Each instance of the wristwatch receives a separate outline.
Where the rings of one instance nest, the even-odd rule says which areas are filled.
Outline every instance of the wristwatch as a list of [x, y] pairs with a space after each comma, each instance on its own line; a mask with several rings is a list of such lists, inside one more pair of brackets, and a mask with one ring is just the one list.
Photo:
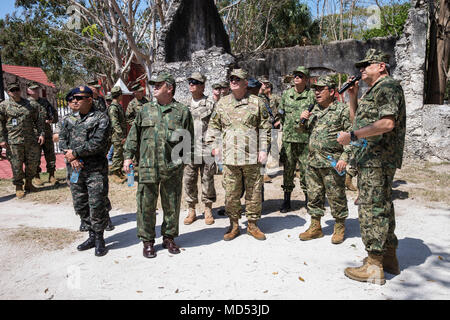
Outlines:
[[358, 139], [354, 132], [355, 131], [351, 131], [350, 133], [351, 139], [351, 141], [357, 141]]

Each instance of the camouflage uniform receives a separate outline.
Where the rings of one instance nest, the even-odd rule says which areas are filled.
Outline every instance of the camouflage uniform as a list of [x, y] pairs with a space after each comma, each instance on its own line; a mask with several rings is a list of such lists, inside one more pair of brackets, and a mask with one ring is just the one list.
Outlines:
[[95, 98], [93, 98], [93, 106], [95, 110], [100, 111], [106, 114], [108, 114], [108, 109], [105, 101], [102, 96], [98, 96], [95, 100]]
[[[337, 134], [342, 131], [348, 131], [351, 127], [349, 109], [348, 105], [335, 101], [325, 108], [318, 105], [315, 106], [309, 119], [303, 126], [300, 121], [299, 132], [303, 132], [307, 131], [310, 133], [308, 149], [308, 164], [306, 176], [306, 180], [308, 196], [308, 202], [307, 209], [309, 214], [313, 217], [320, 217], [324, 216], [325, 207], [325, 193], [330, 206], [332, 216], [336, 219], [344, 219], [348, 217], [348, 213], [347, 200], [345, 192], [345, 176], [340, 176], [332, 166], [326, 156], [331, 156], [337, 161], [342, 160], [348, 163], [351, 153], [351, 146], [342, 147], [336, 140]], [[317, 85], [328, 86], [330, 89], [335, 87], [334, 82], [328, 77], [320, 77]]]
[[[156, 236], [155, 232], [158, 189], [161, 194], [161, 202], [164, 214], [163, 223], [161, 227], [161, 235], [173, 238], [179, 235], [179, 219], [182, 191], [183, 163], [181, 158], [174, 160], [170, 157], [174, 147], [179, 144], [179, 140], [176, 136], [178, 130], [182, 129], [187, 130], [192, 137], [194, 133], [193, 122], [189, 109], [184, 105], [173, 100], [169, 105], [161, 105], [156, 101], [146, 103], [137, 114], [129, 133], [124, 148], [124, 159], [133, 159], [139, 147], [139, 182], [137, 190], [137, 237], [143, 241], [154, 240]], [[187, 154], [183, 154], [183, 157], [191, 157], [193, 145], [193, 139]]]
[[306, 88], [303, 92], [299, 93], [293, 87], [283, 92], [280, 107], [283, 110], [281, 116], [281, 122], [283, 127], [282, 144], [282, 148], [280, 156], [280, 160], [283, 164], [284, 168], [283, 173], [283, 183], [282, 187], [284, 192], [292, 192], [295, 187], [294, 181], [294, 177], [297, 164], [299, 164], [301, 177], [300, 182], [301, 187], [306, 196], [307, 195], [305, 173], [306, 173], [308, 150], [308, 141], [309, 137], [307, 133], [299, 133], [296, 129], [298, 120], [302, 112], [307, 109], [310, 104], [315, 104], [315, 95], [310, 89]]
[[[48, 173], [53, 174], [55, 170], [56, 166], [56, 158], [53, 139], [53, 132], [51, 124], [45, 122], [45, 120], [52, 120], [52, 123], [58, 123], [58, 113], [56, 109], [50, 103], [47, 99], [43, 98], [39, 98], [36, 100], [31, 97], [29, 99], [31, 105], [32, 105], [39, 109], [41, 113], [41, 117], [43, 118], [45, 138], [44, 144], [41, 147], [44, 152], [46, 163], [46, 168]], [[41, 173], [40, 162], [40, 156], [37, 171]]]
[[202, 192], [201, 201], [207, 205], [216, 201], [216, 192], [214, 184], [214, 175], [216, 171], [216, 166], [215, 162], [207, 163], [204, 161], [203, 156], [210, 156], [206, 150], [207, 149], [205, 141], [209, 121], [215, 105], [209, 100], [207, 96], [203, 96], [197, 107], [193, 107], [193, 100], [191, 100], [190, 107], [190, 111], [192, 115], [194, 123], [194, 138], [196, 139], [194, 152], [194, 162], [186, 165], [184, 169], [184, 174], [186, 201], [190, 206], [192, 206], [198, 203], [198, 190], [197, 183], [199, 171], [201, 178]]
[[[30, 104], [28, 100], [22, 98], [18, 103], [12, 99], [6, 100], [0, 103], [0, 132], [3, 133], [0, 137], [0, 142], [7, 142], [9, 147], [8, 153], [13, 173], [13, 184], [17, 186], [24, 186], [23, 178], [30, 181], [36, 174], [40, 156], [40, 146], [38, 142], [38, 136], [44, 136], [44, 125], [39, 113], [39, 108]], [[25, 174], [22, 170], [25, 163]]]
[[368, 143], [365, 149], [353, 148], [358, 172], [359, 207], [359, 217], [362, 239], [367, 251], [376, 254], [384, 253], [387, 246], [397, 247], [398, 241], [395, 235], [395, 214], [392, 199], [392, 182], [397, 168], [401, 168], [402, 163], [406, 126], [406, 108], [403, 90], [399, 82], [388, 75], [379, 79], [364, 95], [359, 101], [353, 124], [353, 130], [357, 130], [371, 124], [385, 116], [393, 116], [395, 120], [395, 126], [393, 130], [382, 135], [366, 138]]
[[121, 105], [117, 102], [113, 101], [109, 107], [109, 110], [108, 110], [111, 123], [112, 132], [111, 137], [111, 143], [113, 144], [114, 152], [112, 159], [111, 172], [121, 172], [124, 160], [123, 153], [123, 147], [122, 140], [127, 137], [127, 124], [126, 120], [125, 113]]
[[[233, 220], [238, 220], [241, 216], [241, 204], [240, 199], [243, 188], [243, 179], [245, 184], [246, 217], [253, 221], [260, 219], [262, 207], [262, 201], [261, 194], [263, 181], [260, 169], [261, 165], [257, 160], [257, 152], [266, 149], [270, 146], [271, 132], [270, 119], [263, 100], [257, 96], [248, 94], [241, 100], [237, 101], [232, 93], [220, 99], [212, 116], [209, 125], [207, 137], [207, 142], [215, 148], [221, 148], [223, 152], [225, 199], [226, 197], [225, 209], [228, 216]], [[218, 141], [221, 136], [223, 144]]]
[[[110, 123], [108, 118], [103, 112], [97, 111], [92, 108], [85, 116], [73, 114], [66, 116], [63, 121], [60, 132], [60, 140], [59, 145], [62, 150], [73, 150], [73, 155], [78, 159], [83, 160], [83, 167], [80, 172], [79, 178], [77, 183], [70, 183], [70, 187], [75, 211], [89, 228], [95, 232], [101, 232], [106, 228], [108, 221], [108, 207], [110, 207], [109, 201], [107, 197], [108, 189], [108, 164], [105, 156], [107, 147], [107, 141], [110, 130]], [[67, 164], [68, 176], [72, 175], [72, 167]]]
[[128, 125], [131, 127], [132, 124], [135, 118], [137, 113], [141, 108], [143, 105], [149, 102], [149, 100], [144, 96], [140, 101], [136, 98], [134, 98], [128, 105], [126, 111], [126, 117]]

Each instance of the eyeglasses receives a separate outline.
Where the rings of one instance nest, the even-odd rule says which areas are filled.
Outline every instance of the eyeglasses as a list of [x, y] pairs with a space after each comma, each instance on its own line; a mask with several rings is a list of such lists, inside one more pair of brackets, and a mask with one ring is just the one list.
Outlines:
[[231, 77], [230, 80], [230, 82], [239, 82], [243, 79], [236, 77]]
[[304, 75], [300, 73], [296, 73], [298, 74], [294, 74], [294, 78], [298, 78], [302, 79], [305, 78], [305, 75]]
[[315, 86], [314, 91], [319, 92], [321, 92], [326, 89], [329, 90], [329, 88], [324, 86], [325, 87], [316, 87]]
[[20, 91], [20, 88], [13, 88], [8, 91], [12, 92], [16, 92]]
[[89, 96], [73, 96], [72, 100], [74, 99], [78, 101], [80, 101], [84, 99], [89, 98]]
[[189, 79], [189, 84], [192, 85], [201, 85], [204, 83], [194, 79], [191, 79], [190, 81]]

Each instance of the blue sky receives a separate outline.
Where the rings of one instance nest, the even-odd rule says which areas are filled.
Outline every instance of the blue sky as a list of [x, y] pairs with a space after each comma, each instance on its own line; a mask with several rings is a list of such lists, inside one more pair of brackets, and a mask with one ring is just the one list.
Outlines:
[[16, 0], [2, 0], [1, 2], [0, 19], [5, 17], [6, 15], [7, 14], [11, 14], [15, 9], [14, 5], [15, 1]]

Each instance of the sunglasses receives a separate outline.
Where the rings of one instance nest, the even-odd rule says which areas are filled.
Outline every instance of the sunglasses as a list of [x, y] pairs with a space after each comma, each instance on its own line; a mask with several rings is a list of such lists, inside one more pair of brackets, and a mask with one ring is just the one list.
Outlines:
[[316, 87], [315, 86], [314, 91], [319, 92], [321, 92], [326, 89], [329, 90], [329, 88], [324, 86], [322, 87]]
[[236, 77], [231, 77], [230, 80], [230, 82], [239, 82], [243, 79]]
[[298, 78], [302, 79], [305, 78], [305, 75], [304, 75], [300, 73], [296, 73], [298, 74], [294, 74], [294, 78]]
[[189, 84], [192, 85], [201, 85], [204, 83], [194, 79], [191, 79], [190, 81], [189, 79]]
[[80, 101], [84, 99], [86, 99], [90, 97], [88, 96], [74, 96], [73, 95], [72, 100], [76, 99], [74, 100]]
[[20, 91], [20, 88], [14, 88], [9, 90], [11, 92], [16, 92]]

